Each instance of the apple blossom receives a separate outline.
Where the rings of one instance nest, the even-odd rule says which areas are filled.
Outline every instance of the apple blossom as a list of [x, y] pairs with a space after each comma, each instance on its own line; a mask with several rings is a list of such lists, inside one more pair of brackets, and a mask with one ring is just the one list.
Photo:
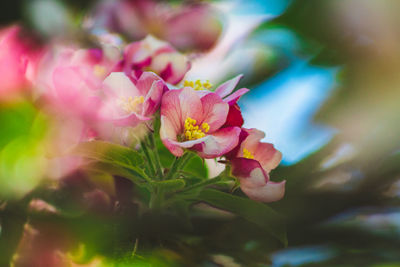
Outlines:
[[112, 47], [87, 49], [77, 49], [73, 47], [60, 46], [56, 46], [47, 52], [39, 66], [38, 76], [34, 78], [34, 83], [39, 89], [39, 94], [45, 98], [51, 107], [64, 114], [72, 114], [86, 120], [92, 120], [96, 118], [100, 103], [99, 92], [103, 81], [111, 71], [118, 69], [118, 65], [120, 61], [120, 54], [118, 49]]
[[139, 71], [150, 70], [156, 73], [167, 82], [172, 84], [176, 84], [180, 82], [190, 68], [190, 63], [186, 57], [175, 50], [172, 46], [167, 43], [157, 39], [149, 34], [144, 40], [132, 43], [126, 46], [124, 53], [124, 70], [129, 76], [132, 71]]
[[176, 156], [183, 156], [184, 148], [194, 150], [203, 158], [214, 158], [225, 154], [235, 147], [238, 143], [238, 138], [240, 131], [240, 127], [222, 127], [226, 120], [229, 109], [229, 104], [225, 103], [218, 94], [210, 93], [200, 97], [193, 88], [186, 87], [176, 90], [171, 90], [163, 95], [161, 109], [161, 123], [160, 136], [165, 146]]
[[87, 27], [94, 31], [105, 28], [114, 32], [121, 33], [132, 40], [139, 40], [143, 38], [148, 34], [151, 34], [170, 43], [179, 50], [198, 50], [203, 51], [212, 48], [218, 40], [222, 31], [222, 22], [221, 17], [216, 8], [209, 4], [204, 2], [188, 3], [181, 5], [172, 5], [169, 3], [151, 0], [124, 0], [120, 1], [104, 1], [98, 6], [93, 17], [88, 19]]
[[273, 145], [269, 143], [259, 142], [265, 135], [264, 133], [256, 129], [243, 129], [242, 131], [247, 135], [236, 150], [236, 156], [230, 159], [232, 166], [232, 174], [239, 178], [242, 191], [250, 198], [257, 201], [267, 202], [271, 202], [279, 200], [283, 197], [285, 189], [285, 181], [279, 182], [273, 182], [269, 180], [269, 172], [278, 166], [282, 157], [281, 153], [275, 149]]
[[100, 112], [102, 118], [112, 121], [116, 126], [126, 126], [135, 127], [140, 123], [152, 119], [152, 115], [157, 111], [160, 105], [163, 93], [168, 89], [162, 79], [152, 72], [143, 72], [138, 78], [132, 77], [128, 77], [124, 72], [113, 72], [105, 79], [103, 83], [104, 101], [105, 103]]

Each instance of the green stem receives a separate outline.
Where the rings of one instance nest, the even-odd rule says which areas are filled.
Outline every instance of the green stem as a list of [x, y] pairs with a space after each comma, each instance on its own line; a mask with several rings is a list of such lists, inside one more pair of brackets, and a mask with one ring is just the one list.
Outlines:
[[179, 170], [184, 167], [192, 155], [190, 152], [186, 152], [180, 157], [176, 157], [173, 162], [170, 169], [165, 177], [166, 180], [174, 178], [174, 177], [178, 170]]
[[154, 192], [151, 195], [150, 201], [149, 205], [150, 209], [154, 210], [158, 210], [161, 208], [163, 201], [164, 195], [160, 188], [154, 188]]
[[217, 177], [200, 182], [191, 186], [185, 188], [178, 192], [180, 193], [188, 191], [201, 187], [205, 187], [205, 186], [214, 184], [219, 182], [223, 179], [222, 178], [221, 176], [217, 176]]
[[151, 146], [153, 153], [155, 161], [155, 164], [158, 176], [161, 177], [163, 176], [163, 170], [159, 155], [157, 148], [155, 145], [155, 141], [154, 136], [155, 135], [151, 134], [149, 136], [150, 147]]
[[153, 163], [153, 161], [150, 156], [149, 151], [147, 147], [147, 146], [143, 140], [142, 142], [140, 142], [141, 147], [144, 153], [147, 160], [146, 163], [148, 165], [150, 173], [153, 177], [155, 174], [155, 169]]
[[0, 266], [11, 266], [12, 257], [16, 250], [19, 242], [23, 235], [24, 225], [28, 219], [27, 214], [27, 207], [31, 198], [28, 194], [24, 199], [16, 202], [9, 202], [5, 204], [5, 208], [2, 210], [0, 210], [0, 216], [2, 231], [0, 237]]
[[184, 156], [183, 154], [183, 158], [181, 163], [179, 167], [179, 170], [183, 169], [190, 160], [194, 155], [194, 154], [190, 152], [186, 152]]

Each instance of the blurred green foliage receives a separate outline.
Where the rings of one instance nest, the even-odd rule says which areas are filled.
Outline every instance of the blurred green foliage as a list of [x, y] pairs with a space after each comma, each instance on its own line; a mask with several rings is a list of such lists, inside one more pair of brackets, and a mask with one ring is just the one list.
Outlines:
[[[387, 218], [399, 212], [399, 193], [393, 189], [400, 176], [399, 138], [400, 134], [398, 101], [400, 95], [399, 64], [400, 47], [388, 50], [379, 34], [361, 33], [339, 24], [343, 10], [337, 7], [338, 2], [354, 4], [348, 7], [357, 16], [361, 25], [370, 25], [375, 3], [386, 10], [371, 23], [379, 24], [385, 18], [397, 22], [399, 6], [397, 1], [345, 1], [295, 0], [282, 15], [261, 25], [249, 39], [271, 29], [283, 29], [296, 34], [300, 41], [297, 56], [309, 59], [308, 64], [340, 68], [336, 88], [315, 116], [315, 120], [337, 128], [339, 132], [330, 143], [294, 165], [280, 167], [272, 172], [272, 178], [287, 179], [286, 195], [282, 201], [267, 205], [247, 201], [239, 189], [230, 194], [227, 184], [216, 185], [225, 192], [208, 189], [202, 193], [185, 194], [170, 207], [174, 212], [139, 214], [139, 204], [131, 201], [139, 194], [150, 196], [140, 185], [136, 176], [138, 161], [132, 162], [136, 157], [130, 149], [128, 159], [120, 159], [118, 168], [112, 168], [101, 153], [101, 162], [89, 163], [85, 172], [76, 173], [62, 182], [59, 188], [41, 192], [39, 196], [55, 207], [59, 213], [29, 212], [29, 222], [39, 230], [50, 226], [70, 235], [75, 242], [84, 244], [85, 251], [80, 260], [87, 263], [101, 255], [105, 266], [217, 266], [214, 255], [226, 255], [243, 266], [270, 266], [276, 252], [285, 253], [285, 247], [265, 229], [271, 223], [275, 233], [286, 229], [289, 249], [311, 246], [325, 246], [334, 252], [331, 257], [318, 262], [298, 263], [297, 266], [364, 266], [383, 267], [400, 266], [398, 221], [393, 223]], [[15, 175], [15, 166], [23, 165], [24, 172], [17, 174], [25, 181], [38, 165], [36, 158], [41, 152], [39, 143], [47, 125], [31, 104], [23, 103], [10, 107], [1, 107], [0, 116], [0, 164], [9, 166], [0, 172], [8, 177]], [[2, 230], [0, 234], [0, 248], [11, 247], [0, 258], [8, 260], [19, 239], [26, 216], [26, 206], [12, 205], [0, 209]], [[242, 82], [242, 86], [252, 86], [266, 80], [289, 64], [290, 58], [282, 57], [275, 58], [266, 52], [266, 58], [276, 66]], [[187, 187], [207, 179], [207, 170], [200, 157], [193, 157], [184, 170], [193, 172], [195, 176], [185, 182]], [[2, 8], [2, 24], [21, 18], [20, 1], [8, 1], [9, 7]], [[174, 158], [157, 138], [156, 145], [163, 166], [171, 166]], [[344, 145], [351, 145], [356, 153], [336, 162], [333, 155]], [[87, 198], [94, 189], [108, 190], [111, 179], [114, 187], [109, 200], [100, 194], [93, 199]], [[192, 199], [201, 200], [219, 208], [239, 214], [238, 216], [200, 204], [191, 206]], [[67, 4], [76, 9], [87, 8], [92, 1], [73, 1]], [[4, 178], [0, 175], [0, 193], [10, 193]], [[92, 170], [107, 169], [115, 177], [105, 177]], [[382, 216], [368, 227], [363, 227], [363, 222], [378, 215]], [[183, 185], [178, 182], [166, 186], [173, 191], [179, 191]], [[361, 43], [359, 37], [366, 34], [373, 41]], [[91, 202], [105, 209], [100, 211], [85, 205]], [[104, 181], [102, 187], [92, 181], [100, 177]], [[323, 164], [329, 159], [336, 163], [327, 167]], [[284, 220], [272, 220], [276, 213]], [[88, 158], [99, 160], [99, 153]], [[360, 10], [371, 10], [366, 13], [356, 13]], [[29, 185], [30, 189], [36, 182], [36, 178]], [[278, 238], [287, 241], [282, 233]], [[193, 211], [188, 215], [189, 207]]]

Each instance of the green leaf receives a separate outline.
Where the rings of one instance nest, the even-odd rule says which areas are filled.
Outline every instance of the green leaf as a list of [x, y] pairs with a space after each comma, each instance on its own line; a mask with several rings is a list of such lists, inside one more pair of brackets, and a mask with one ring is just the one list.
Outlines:
[[137, 166], [142, 164], [143, 160], [140, 154], [136, 151], [132, 149], [112, 143], [101, 141], [90, 141], [78, 144], [73, 151], [79, 155], [100, 161], [113, 162], [124, 165]]
[[124, 177], [130, 180], [136, 184], [140, 186], [145, 186], [144, 181], [142, 177], [138, 176], [136, 172], [132, 172], [129, 168], [126, 168], [108, 163], [100, 162], [96, 162], [86, 165], [85, 168], [86, 170], [91, 171], [104, 172], [113, 175]]
[[174, 192], [183, 189], [185, 186], [185, 181], [182, 179], [172, 179], [170, 180], [154, 182], [152, 184], [157, 187], [161, 189], [164, 192]]
[[91, 141], [87, 142], [81, 143], [74, 148], [71, 152], [71, 154], [76, 155], [95, 160], [101, 162], [119, 166], [127, 169], [135, 175], [146, 178], [147, 176], [144, 172], [140, 167], [141, 164], [143, 164], [143, 160], [140, 154], [136, 151], [123, 146], [107, 142], [99, 141]]
[[281, 216], [271, 208], [265, 204], [261, 203], [245, 198], [240, 197], [230, 194], [213, 189], [205, 189], [198, 194], [198, 199], [218, 208], [232, 212], [257, 225], [276, 238], [286, 246], [287, 246], [287, 241], [285, 225]]

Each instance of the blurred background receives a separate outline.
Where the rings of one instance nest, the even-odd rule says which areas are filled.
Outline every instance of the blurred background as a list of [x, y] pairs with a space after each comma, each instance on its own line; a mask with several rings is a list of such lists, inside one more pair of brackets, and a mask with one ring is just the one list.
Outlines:
[[[156, 234], [146, 233], [145, 223], [136, 228], [152, 237], [144, 243], [143, 253], [148, 257], [129, 266], [360, 266], [389, 267], [400, 266], [400, 15], [400, 2], [396, 0], [334, 0], [330, 1], [310, 0], [154, 1], [100, 1], [14, 0], [0, 3], [0, 23], [5, 26], [18, 22], [31, 31], [39, 42], [46, 43], [47, 38], [73, 39], [83, 43], [90, 43], [90, 36], [105, 36], [114, 44], [138, 40], [150, 33], [173, 44], [177, 49], [193, 58], [193, 67], [186, 76], [190, 79], [208, 79], [216, 85], [243, 72], [239, 88], [246, 87], [252, 90], [239, 101], [247, 128], [257, 127], [266, 133], [265, 141], [273, 143], [283, 154], [283, 162], [272, 174], [272, 180], [287, 180], [285, 199], [269, 205], [285, 217], [288, 245], [284, 247], [252, 225], [239, 219], [216, 218], [206, 221], [194, 220], [195, 231], [184, 237], [176, 235], [155, 251], [150, 249]], [[0, 191], [3, 195], [22, 194], [35, 186], [46, 163], [41, 159], [41, 144], [47, 123], [34, 106], [23, 101], [2, 101], [0, 107]], [[128, 233], [121, 231], [119, 235], [135, 235], [130, 218], [122, 218], [119, 222], [122, 226], [96, 225], [94, 217], [78, 217], [70, 215], [66, 219], [38, 216], [35, 228], [46, 232], [40, 239], [40, 251], [45, 252], [49, 242], [72, 248], [74, 257], [85, 252], [93, 266], [102, 259], [94, 255], [106, 255], [111, 258], [122, 251], [110, 252], [109, 247], [124, 246], [111, 244], [107, 236], [119, 227], [133, 230]], [[5, 259], [11, 255], [8, 251], [20, 244], [19, 234], [9, 237], [3, 229], [13, 229], [23, 225], [24, 220], [15, 210], [1, 209], [2, 202], [0, 198], [1, 221], [0, 226], [0, 256]], [[81, 186], [72, 177], [67, 185], [73, 188]], [[90, 199], [98, 201], [102, 197], [92, 194]], [[171, 225], [166, 223], [166, 231], [175, 231]], [[25, 263], [17, 266], [37, 266]]]

